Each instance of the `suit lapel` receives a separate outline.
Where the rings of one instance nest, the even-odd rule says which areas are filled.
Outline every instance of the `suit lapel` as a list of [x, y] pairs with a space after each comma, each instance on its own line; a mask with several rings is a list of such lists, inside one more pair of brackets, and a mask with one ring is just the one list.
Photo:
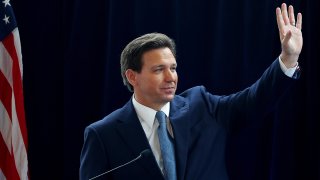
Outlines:
[[[133, 106], [131, 100], [122, 108], [123, 112], [121, 114], [117, 128], [119, 133], [123, 140], [128, 146], [131, 149], [134, 156], [138, 156], [143, 150], [148, 149], [150, 149], [151, 152], [151, 148], [143, 130]], [[148, 171], [149, 171], [152, 176], [156, 177], [160, 177], [163, 175], [162, 174], [153, 154], [152, 152], [149, 156], [145, 157], [144, 157], [137, 162], [142, 166]]]
[[184, 179], [186, 165], [188, 149], [189, 145], [188, 145], [190, 133], [189, 129], [189, 122], [191, 122], [186, 119], [187, 118], [186, 113], [187, 113], [189, 109], [189, 105], [182, 96], [175, 96], [174, 100], [171, 102], [170, 109], [170, 117], [169, 117], [173, 128], [175, 143], [176, 152], [175, 153], [176, 158], [177, 168], [178, 179]]

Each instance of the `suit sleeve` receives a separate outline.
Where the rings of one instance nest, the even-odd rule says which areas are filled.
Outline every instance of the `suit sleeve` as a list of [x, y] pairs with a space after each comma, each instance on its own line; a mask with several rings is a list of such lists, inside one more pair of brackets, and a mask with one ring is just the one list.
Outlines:
[[85, 129], [84, 136], [84, 143], [81, 154], [80, 159], [80, 170], [79, 177], [80, 175], [80, 180], [87, 180], [104, 172], [109, 169], [108, 168], [106, 164], [107, 160], [105, 149], [97, 132], [93, 127], [89, 126]]
[[215, 107], [212, 112], [218, 121], [229, 130], [234, 130], [234, 128], [238, 128], [246, 125], [258, 119], [262, 119], [264, 115], [272, 111], [276, 104], [284, 93], [287, 91], [294, 80], [286, 76], [282, 71], [280, 67], [279, 61], [277, 58], [256, 82], [249, 87], [239, 92], [232, 94], [228, 96], [220, 96], [218, 97], [207, 93], [208, 101], [212, 103], [213, 102], [218, 102], [211, 107]]

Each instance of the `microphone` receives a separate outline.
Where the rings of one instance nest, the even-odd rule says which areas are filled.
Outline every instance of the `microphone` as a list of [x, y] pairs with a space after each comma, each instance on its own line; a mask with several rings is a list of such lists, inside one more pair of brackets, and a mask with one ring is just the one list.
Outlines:
[[118, 166], [114, 168], [103, 173], [93, 177], [88, 180], [92, 180], [102, 176], [118, 169], [134, 162], [142, 158], [147, 156], [151, 153], [150, 150], [151, 149], [146, 149], [144, 150], [134, 159], [124, 164]]

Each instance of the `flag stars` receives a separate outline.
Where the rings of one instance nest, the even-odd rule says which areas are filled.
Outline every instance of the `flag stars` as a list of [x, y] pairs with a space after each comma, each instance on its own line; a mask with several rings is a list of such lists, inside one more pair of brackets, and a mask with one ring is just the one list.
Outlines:
[[[3, 20], [5, 23], [5, 24], [9, 24], [11, 22], [9, 20], [10, 16], [7, 16], [5, 13]], [[9, 6], [11, 6], [10, 1], [11, 0], [3, 0], [2, 2], [4, 5], [4, 7]]]
[[1, 2], [3, 2], [5, 7], [8, 5], [11, 6], [10, 1], [11, 0], [4, 0]]
[[5, 24], [9, 24], [10, 23], [9, 20], [10, 16], [7, 16], [5, 13], [5, 17], [3, 19], [5, 22]]

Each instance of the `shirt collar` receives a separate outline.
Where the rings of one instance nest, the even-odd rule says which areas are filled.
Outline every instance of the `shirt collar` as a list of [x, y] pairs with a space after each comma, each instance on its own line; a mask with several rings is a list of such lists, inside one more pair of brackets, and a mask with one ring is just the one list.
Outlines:
[[[133, 94], [132, 101], [132, 102], [137, 114], [140, 121], [145, 121], [149, 128], [153, 128], [152, 127], [154, 123], [155, 117], [157, 111], [153, 109], [143, 105], [136, 100], [134, 95]], [[169, 118], [170, 106], [170, 102], [168, 102], [161, 108], [161, 112], [162, 110]]]

